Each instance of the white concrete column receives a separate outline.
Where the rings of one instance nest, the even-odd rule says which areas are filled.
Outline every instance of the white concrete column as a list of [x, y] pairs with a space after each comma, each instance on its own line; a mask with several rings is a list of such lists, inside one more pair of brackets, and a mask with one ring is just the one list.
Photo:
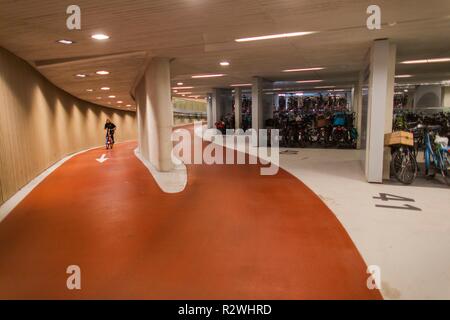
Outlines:
[[[450, 108], [450, 87], [447, 86], [443, 86], [442, 89], [442, 104], [441, 102], [442, 108]], [[412, 100], [410, 96], [409, 95], [409, 100]]]
[[390, 149], [384, 147], [384, 134], [392, 132], [393, 103], [396, 56], [396, 46], [387, 40], [378, 40], [373, 43], [371, 51], [370, 60], [369, 92], [368, 101], [367, 138], [365, 169], [367, 180], [370, 182], [381, 183], [383, 178], [389, 178]]
[[216, 122], [220, 120], [221, 114], [221, 104], [220, 89], [218, 89], [214, 88], [212, 94], [212, 118], [213, 126], [214, 126]]
[[273, 96], [274, 101], [274, 105], [275, 109], [276, 110], [278, 111], [280, 106], [279, 105], [279, 94], [277, 93], [276, 92]]
[[213, 128], [214, 126], [213, 118], [212, 103], [212, 93], [207, 93], [206, 97], [207, 105], [207, 124], [208, 128]]
[[286, 92], [284, 99], [285, 97], [285, 110], [288, 110], [289, 102], [288, 104], [289, 100], [289, 97], [287, 93]]
[[238, 87], [235, 88], [234, 101], [235, 123], [235, 129], [241, 129], [242, 127], [242, 88]]
[[355, 114], [355, 122], [354, 124], [356, 129], [358, 133], [357, 144], [357, 149], [361, 148], [362, 126], [362, 82], [361, 80], [357, 83], [356, 83], [352, 90], [352, 110]]
[[351, 92], [347, 92], [346, 91], [345, 96], [347, 103], [347, 104], [350, 108], [352, 107], [353, 99], [353, 91]]
[[254, 77], [252, 80], [252, 128], [258, 132], [258, 130], [263, 128], [263, 79], [259, 77]]
[[166, 172], [173, 169], [173, 164], [171, 158], [171, 153], [172, 147], [171, 136], [173, 124], [173, 106], [171, 100], [170, 67], [170, 60], [167, 58], [153, 58], [148, 66], [142, 79], [136, 89], [138, 121], [139, 154], [157, 170], [162, 172]]
[[220, 120], [224, 115], [232, 111], [232, 93], [230, 89], [222, 89], [214, 88], [212, 94], [212, 114], [213, 124]]

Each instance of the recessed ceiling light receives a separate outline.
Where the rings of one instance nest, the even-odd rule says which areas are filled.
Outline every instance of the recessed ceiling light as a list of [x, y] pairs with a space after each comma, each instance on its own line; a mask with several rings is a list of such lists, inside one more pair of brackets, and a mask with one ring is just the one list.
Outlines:
[[296, 83], [314, 83], [323, 82], [323, 80], [303, 80], [299, 81], [296, 81]]
[[110, 90], [110, 88], [108, 87], [102, 87], [101, 90], [106, 91]]
[[407, 90], [406, 88], [404, 91], [405, 93], [409, 91]]
[[88, 76], [85, 74], [76, 74], [75, 76], [80, 78], [84, 78]]
[[326, 69], [323, 67], [314, 67], [312, 68], [308, 68], [294, 69], [290, 69], [284, 70], [281, 72], [301, 72], [312, 71], [316, 71]]
[[126, 107], [131, 107], [131, 105], [129, 104], [127, 104]]
[[292, 37], [303, 36], [313, 34], [318, 32], [313, 31], [315, 32], [300, 32], [288, 33], [269, 35], [260, 36], [245, 38], [235, 39], [236, 42], [244, 42], [253, 41], [264, 40], [280, 38]]
[[174, 93], [177, 93], [179, 91], [177, 90], [173, 90]]
[[177, 90], [188, 89], [192, 89], [195, 87], [175, 87], [172, 89], [179, 89]]
[[195, 79], [198, 78], [205, 78], [222, 77], [226, 75], [224, 74], [205, 74], [203, 75], [194, 75], [191, 77]]
[[120, 101], [120, 100], [116, 102], [119, 104], [123, 103], [123, 101]]
[[90, 37], [96, 40], [106, 40], [110, 38], [108, 35], [99, 33], [100, 34], [94, 34]]
[[96, 74], [101, 75], [107, 75], [111, 73], [109, 71], [101, 70], [100, 71], [96, 71]]
[[178, 86], [182, 86], [183, 84], [183, 82], [178, 82], [177, 84]]
[[111, 98], [116, 98], [116, 96], [114, 95], [111, 95], [107, 97]]
[[242, 83], [244, 84], [232, 84], [229, 86], [234, 87], [245, 87], [252, 86], [252, 84]]
[[57, 41], [58, 43], [67, 45], [74, 44], [75, 42], [71, 40], [63, 39]]
[[86, 89], [87, 92], [93, 92], [93, 89]]
[[220, 65], [223, 66], [229, 66], [230, 64], [231, 63], [227, 61], [224, 61], [220, 62]]
[[449, 62], [450, 62], [450, 58], [434, 58], [432, 59], [427, 59], [413, 60], [409, 60], [401, 62], [403, 64], [417, 64], [432, 63]]

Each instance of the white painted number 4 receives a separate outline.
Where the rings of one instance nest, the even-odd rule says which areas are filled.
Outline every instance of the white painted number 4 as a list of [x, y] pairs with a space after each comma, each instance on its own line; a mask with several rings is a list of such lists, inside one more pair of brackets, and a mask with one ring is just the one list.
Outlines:
[[[392, 201], [411, 202], [415, 202], [415, 200], [413, 199], [386, 193], [382, 193], [378, 194], [381, 196], [377, 197], [373, 197], [373, 199], [378, 199], [386, 202], [387, 201]], [[409, 204], [405, 204], [402, 206], [396, 206], [380, 205], [376, 205], [376, 207], [380, 208], [399, 209], [417, 211], [422, 211], [420, 208], [413, 206]]]

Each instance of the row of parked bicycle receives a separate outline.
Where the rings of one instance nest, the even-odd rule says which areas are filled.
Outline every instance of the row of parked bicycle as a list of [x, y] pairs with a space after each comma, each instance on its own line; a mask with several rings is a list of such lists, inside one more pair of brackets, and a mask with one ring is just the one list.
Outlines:
[[418, 164], [417, 156], [419, 152], [423, 152], [424, 162], [424, 173], [426, 178], [432, 178], [439, 174], [447, 185], [450, 185], [449, 169], [450, 165], [449, 155], [450, 123], [450, 113], [444, 113], [442, 112], [430, 115], [419, 113], [399, 111], [394, 115], [393, 126], [394, 131], [403, 131], [410, 132], [413, 136], [413, 145], [400, 144], [391, 146], [392, 159], [391, 162], [391, 172], [399, 181], [405, 184], [409, 184], [413, 183], [421, 169]]
[[354, 113], [341, 111], [337, 112], [328, 111], [324, 112], [307, 112], [297, 109], [293, 109], [288, 111], [281, 111], [275, 112], [273, 119], [266, 120], [266, 127], [280, 130], [280, 146], [285, 147], [318, 147], [325, 148], [329, 147], [348, 148], [356, 148], [358, 134], [354, 125], [355, 119]]
[[[326, 148], [330, 147], [345, 148], [356, 148], [358, 133], [355, 127], [355, 114], [347, 111], [339, 111], [326, 105], [317, 106], [312, 110], [306, 111], [302, 108], [292, 108], [288, 110], [279, 110], [274, 112], [273, 118], [266, 120], [265, 125], [265, 129], [279, 129], [279, 145], [282, 147], [317, 147]], [[215, 123], [216, 128], [225, 134], [226, 130], [235, 128], [235, 118], [233, 112], [223, 116], [221, 120]], [[251, 127], [251, 113], [243, 113], [243, 127], [244, 131]], [[346, 110], [342, 106], [339, 110]]]

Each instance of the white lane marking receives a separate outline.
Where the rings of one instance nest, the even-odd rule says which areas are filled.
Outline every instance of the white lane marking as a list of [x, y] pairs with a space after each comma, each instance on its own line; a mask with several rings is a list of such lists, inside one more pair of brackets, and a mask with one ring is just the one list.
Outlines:
[[99, 158], [95, 160], [98, 161], [100, 163], [102, 163], [106, 161], [107, 160], [109, 159], [107, 157], [106, 159], [106, 154], [101, 154], [103, 155]]

